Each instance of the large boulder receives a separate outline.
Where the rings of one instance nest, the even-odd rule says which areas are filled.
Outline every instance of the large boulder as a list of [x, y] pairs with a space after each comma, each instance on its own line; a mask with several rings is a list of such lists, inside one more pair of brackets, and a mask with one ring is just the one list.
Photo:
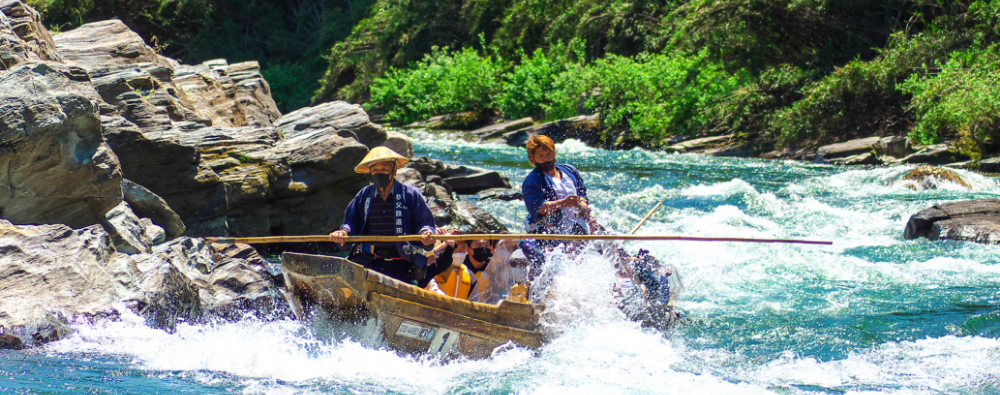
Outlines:
[[912, 216], [907, 223], [904, 232], [904, 238], [908, 240], [923, 237], [933, 240], [943, 239], [947, 240], [970, 241], [989, 244], [1000, 244], [1000, 200], [994, 199], [977, 199], [936, 205], [920, 211]]
[[0, 219], [0, 301], [0, 325], [6, 333], [30, 344], [56, 340], [66, 336], [72, 330], [69, 323], [79, 319], [118, 319], [124, 307], [142, 316], [152, 327], [172, 330], [179, 321], [196, 321], [208, 316], [238, 319], [248, 310], [267, 317], [270, 313], [281, 314], [282, 301], [263, 260], [245, 247], [232, 250], [217, 250], [202, 240], [183, 237], [154, 247], [150, 253], [124, 254], [116, 251], [111, 237], [99, 224], [75, 230], [63, 225], [15, 225]]
[[195, 286], [179, 270], [162, 259], [148, 254], [131, 256], [115, 253], [109, 235], [98, 225], [75, 230], [63, 225], [16, 226], [0, 219], [0, 250], [6, 251], [0, 257], [0, 324], [22, 339], [37, 343], [59, 339], [69, 333], [69, 321], [77, 318], [94, 319], [119, 317], [120, 301], [157, 327], [169, 329], [180, 319], [196, 319], [201, 310]]
[[56, 63], [43, 62], [18, 65], [0, 75], [0, 168], [5, 169], [6, 176], [0, 179], [0, 216], [16, 223], [62, 223], [77, 227], [100, 223], [106, 213], [122, 201], [121, 170], [117, 157], [103, 138], [101, 121], [98, 114], [99, 97], [91, 84], [87, 72], [81, 69]]

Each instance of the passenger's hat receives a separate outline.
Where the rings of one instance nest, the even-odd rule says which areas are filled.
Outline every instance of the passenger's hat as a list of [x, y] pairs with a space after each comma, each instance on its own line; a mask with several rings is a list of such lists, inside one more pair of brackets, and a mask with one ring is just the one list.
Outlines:
[[378, 162], [393, 161], [396, 163], [396, 168], [401, 167], [407, 163], [408, 163], [408, 159], [385, 146], [378, 146], [373, 148], [355, 168], [355, 172], [365, 174], [370, 173], [369, 166]]

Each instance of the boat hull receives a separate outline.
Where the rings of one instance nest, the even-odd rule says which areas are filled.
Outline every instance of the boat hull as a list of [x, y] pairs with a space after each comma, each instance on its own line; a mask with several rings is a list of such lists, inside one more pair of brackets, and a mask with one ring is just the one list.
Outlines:
[[538, 326], [538, 315], [544, 307], [540, 305], [503, 301], [498, 305], [475, 303], [435, 293], [385, 276], [342, 258], [287, 252], [281, 255], [290, 303], [300, 316], [318, 307], [335, 319], [359, 322], [370, 317], [377, 318], [388, 345], [393, 349], [415, 353], [431, 352], [446, 355], [457, 353], [474, 358], [488, 358], [497, 347], [510, 342], [521, 347], [539, 348], [547, 338]]

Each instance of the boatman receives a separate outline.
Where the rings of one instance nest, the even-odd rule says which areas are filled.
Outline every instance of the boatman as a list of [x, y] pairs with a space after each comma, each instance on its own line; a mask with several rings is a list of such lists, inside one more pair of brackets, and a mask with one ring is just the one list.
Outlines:
[[421, 242], [390, 242], [360, 243], [355, 246], [348, 259], [383, 274], [404, 282], [422, 287], [426, 286], [429, 279], [442, 271], [435, 264], [428, 268], [428, 260], [425, 252], [432, 248], [435, 229], [434, 218], [421, 192], [413, 186], [395, 182], [396, 170], [407, 163], [408, 159], [382, 145], [372, 149], [355, 169], [357, 173], [370, 174], [372, 184], [362, 189], [347, 207], [344, 223], [339, 230], [329, 233], [330, 240], [344, 246], [344, 237], [361, 235], [384, 236], [422, 235]]

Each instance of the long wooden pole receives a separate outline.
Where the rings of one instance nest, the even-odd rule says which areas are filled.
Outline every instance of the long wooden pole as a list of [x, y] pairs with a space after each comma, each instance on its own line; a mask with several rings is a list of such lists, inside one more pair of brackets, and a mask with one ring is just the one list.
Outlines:
[[661, 201], [631, 230], [628, 234], [629, 235], [633, 235], [656, 211], [663, 203], [665, 201]]
[[[792, 239], [768, 239], [746, 238], [716, 237], [679, 236], [661, 235], [573, 235], [551, 234], [466, 234], [462, 235], [435, 235], [433, 239], [443, 241], [452, 240], [461, 241], [486, 240], [520, 240], [525, 239], [578, 241], [601, 240], [677, 241], [741, 242], [766, 243], [779, 243], [825, 245], [832, 245], [832, 241]], [[307, 236], [279, 236], [230, 238], [226, 237], [207, 237], [207, 241], [217, 243], [234, 243], [253, 244], [276, 243], [331, 242], [328, 235], [309, 235]], [[390, 242], [421, 241], [421, 235], [409, 235], [407, 236], [349, 236], [343, 238], [345, 242]]]

